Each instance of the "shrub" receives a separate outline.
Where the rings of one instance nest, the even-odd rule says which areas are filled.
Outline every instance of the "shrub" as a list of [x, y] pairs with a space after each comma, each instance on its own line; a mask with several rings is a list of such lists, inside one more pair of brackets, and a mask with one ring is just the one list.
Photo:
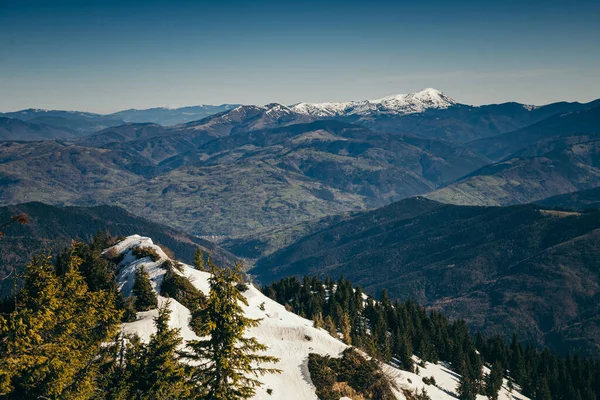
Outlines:
[[157, 261], [161, 258], [160, 257], [156, 250], [150, 247], [145, 247], [137, 246], [132, 249], [132, 254], [138, 259], [149, 257], [153, 262]]
[[143, 267], [138, 268], [135, 274], [135, 280], [133, 288], [133, 294], [135, 297], [135, 309], [138, 311], [146, 311], [157, 307], [158, 303], [156, 295], [151, 285], [148, 275]]
[[311, 378], [317, 390], [317, 396], [321, 399], [338, 399], [344, 395], [340, 390], [345, 389], [341, 391], [351, 390], [356, 392], [356, 398], [361, 398], [380, 400], [391, 400], [395, 399], [392, 387], [392, 383], [389, 379], [381, 370], [377, 362], [373, 360], [367, 360], [352, 348], [347, 348], [341, 358], [336, 359], [311, 353], [309, 357], [308, 365]]
[[238, 283], [236, 286], [237, 290], [243, 293], [244, 292], [245, 292], [250, 289], [246, 283]]
[[266, 390], [267, 394], [272, 395], [273, 391], [273, 389], [269, 388]]
[[190, 324], [191, 329], [196, 333], [200, 335], [201, 334], [200, 329], [202, 322], [200, 314], [206, 303], [206, 298], [203, 292], [199, 290], [185, 277], [178, 274], [172, 269], [168, 269], [164, 276], [161, 286], [161, 295], [167, 297], [173, 298], [190, 310], [192, 317]]
[[436, 381], [434, 377], [432, 376], [430, 377], [426, 377], [422, 378], [423, 383], [425, 383], [427, 385], [436, 385]]
[[161, 295], [167, 297], [171, 297], [192, 311], [192, 312], [203, 307], [206, 301], [205, 295], [192, 284], [187, 278], [176, 273], [172, 270], [169, 270], [165, 273], [161, 287]]

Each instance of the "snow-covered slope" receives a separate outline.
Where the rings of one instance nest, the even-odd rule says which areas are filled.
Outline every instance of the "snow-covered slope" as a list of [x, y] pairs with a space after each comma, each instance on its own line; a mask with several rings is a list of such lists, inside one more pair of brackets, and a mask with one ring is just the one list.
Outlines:
[[[269, 375], [262, 377], [263, 387], [257, 390], [255, 399], [284, 400], [292, 400], [317, 399], [307, 366], [308, 355], [310, 352], [338, 357], [347, 346], [340, 341], [330, 336], [325, 330], [313, 328], [312, 322], [288, 311], [281, 305], [265, 296], [257, 289], [251, 286], [244, 294], [248, 301], [248, 306], [243, 306], [247, 317], [263, 319], [258, 327], [250, 329], [246, 334], [256, 337], [260, 342], [269, 346], [267, 353], [281, 359], [277, 366], [283, 373], [276, 375]], [[131, 294], [135, 272], [142, 265], [148, 273], [154, 290], [158, 293], [166, 271], [159, 266], [169, 257], [148, 238], [133, 234], [112, 247], [118, 252], [125, 255], [121, 263], [118, 277], [119, 289], [127, 296]], [[437, 365], [427, 363], [418, 375], [397, 369], [386, 364], [382, 367], [396, 383], [400, 389], [419, 390], [424, 387], [432, 399], [448, 400], [456, 398], [454, 394], [459, 377], [441, 363]], [[170, 326], [181, 329], [181, 334], [185, 341], [198, 338], [188, 326], [190, 318], [190, 310], [171, 298], [170, 302], [171, 316]], [[154, 329], [153, 319], [157, 314], [157, 310], [138, 313], [138, 321], [122, 325], [125, 332], [138, 334], [144, 341], [148, 341]], [[186, 276], [195, 287], [207, 294], [209, 290], [208, 278], [209, 274], [184, 265], [182, 275]], [[136, 259], [131, 253], [131, 249], [138, 246], [153, 248], [161, 257], [153, 263], [149, 258]], [[510, 394], [505, 387], [501, 392], [500, 399], [527, 400], [524, 396], [517, 393]], [[423, 384], [422, 377], [434, 376], [438, 387]], [[160, 306], [168, 300], [158, 295]], [[402, 392], [397, 392], [399, 400], [405, 398]], [[485, 396], [478, 396], [478, 400], [484, 400]], [[272, 389], [272, 394], [268, 394], [266, 389]]]
[[374, 100], [339, 102], [315, 103], [299, 103], [290, 108], [297, 113], [318, 117], [332, 117], [356, 115], [363, 116], [375, 114], [407, 114], [423, 112], [428, 109], [445, 109], [456, 104], [456, 101], [443, 93], [435, 89], [428, 88], [418, 92], [394, 95]]

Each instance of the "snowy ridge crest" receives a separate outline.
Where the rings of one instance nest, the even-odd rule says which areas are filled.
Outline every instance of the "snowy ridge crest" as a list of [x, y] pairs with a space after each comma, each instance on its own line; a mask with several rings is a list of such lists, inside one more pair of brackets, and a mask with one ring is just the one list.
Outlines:
[[298, 103], [290, 108], [297, 113], [318, 117], [332, 117], [352, 115], [356, 115], [365, 116], [375, 114], [396, 114], [400, 115], [424, 112], [429, 109], [446, 109], [458, 103], [455, 100], [441, 92], [432, 88], [428, 88], [417, 92], [405, 94], [399, 94], [372, 100], [340, 102], [310, 103]]

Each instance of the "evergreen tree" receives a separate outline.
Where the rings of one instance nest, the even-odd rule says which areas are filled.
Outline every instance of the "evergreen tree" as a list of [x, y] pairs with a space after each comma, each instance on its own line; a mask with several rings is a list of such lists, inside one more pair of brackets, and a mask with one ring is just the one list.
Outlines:
[[477, 386], [469, 374], [468, 366], [464, 360], [460, 369], [461, 378], [460, 378], [457, 390], [457, 395], [460, 400], [476, 400], [477, 392]]
[[193, 264], [196, 269], [201, 271], [205, 271], [206, 267], [205, 266], [204, 257], [204, 253], [200, 247], [197, 247], [194, 255]]
[[135, 307], [137, 311], [145, 311], [156, 308], [158, 305], [157, 297], [151, 285], [148, 275], [143, 266], [140, 266], [135, 273], [135, 279], [133, 289], [133, 294], [135, 297]]
[[335, 324], [331, 315], [329, 315], [325, 318], [324, 323], [324, 329], [333, 337], [338, 338], [337, 331]]
[[347, 313], [342, 310], [340, 306], [338, 306], [337, 311], [337, 316], [339, 329], [342, 335], [343, 339], [346, 344], [350, 345], [352, 344], [351, 333], [351, 326], [350, 319]]
[[263, 384], [256, 378], [267, 373], [280, 373], [278, 369], [261, 367], [260, 364], [279, 362], [276, 357], [257, 355], [256, 352], [266, 350], [267, 346], [261, 344], [254, 338], [244, 338], [244, 333], [247, 328], [258, 326], [260, 320], [246, 318], [240, 303], [247, 305], [247, 300], [235, 286], [241, 281], [241, 264], [236, 265], [235, 269], [220, 269], [209, 261], [211, 275], [209, 279], [210, 287], [210, 294], [203, 314], [201, 331], [210, 338], [188, 342], [184, 357], [193, 362], [190, 366], [191, 379], [195, 385], [193, 396], [208, 400], [234, 400], [251, 398], [255, 393], [255, 388]]
[[487, 397], [491, 400], [497, 400], [498, 398], [499, 392], [502, 386], [503, 378], [503, 371], [502, 366], [498, 360], [492, 366], [490, 373], [486, 376], [485, 385], [485, 393]]
[[170, 314], [169, 303], [159, 309], [159, 314], [154, 320], [156, 331], [151, 337], [146, 347], [144, 354], [143, 366], [137, 378], [139, 383], [136, 398], [143, 400], [164, 399], [164, 400], [185, 398], [188, 394], [188, 388], [184, 366], [179, 360], [177, 349], [183, 343], [178, 329], [171, 329], [168, 325]]
[[17, 296], [15, 310], [6, 317], [0, 317], [0, 394], [10, 399], [41, 398], [88, 398], [94, 393], [99, 366], [97, 357], [103, 344], [115, 335], [121, 315], [116, 308], [116, 300], [113, 293], [105, 291], [91, 292], [79, 270], [82, 261], [73, 251], [62, 276], [57, 275], [50, 256], [36, 256], [26, 269], [23, 286]]
[[552, 400], [552, 397], [548, 382], [546, 378], [541, 378], [537, 391], [536, 390], [535, 400]]

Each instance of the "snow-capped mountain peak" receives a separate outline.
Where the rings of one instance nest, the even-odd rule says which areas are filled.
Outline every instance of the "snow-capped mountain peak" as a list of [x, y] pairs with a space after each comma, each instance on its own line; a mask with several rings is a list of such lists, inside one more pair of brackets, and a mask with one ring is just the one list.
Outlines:
[[455, 100], [438, 90], [431, 88], [427, 88], [420, 91], [406, 94], [399, 94], [388, 96], [374, 100], [339, 102], [311, 103], [298, 103], [290, 108], [297, 113], [320, 117], [331, 117], [353, 115], [365, 116], [375, 114], [395, 114], [399, 115], [423, 112], [428, 109], [445, 109], [457, 104]]

